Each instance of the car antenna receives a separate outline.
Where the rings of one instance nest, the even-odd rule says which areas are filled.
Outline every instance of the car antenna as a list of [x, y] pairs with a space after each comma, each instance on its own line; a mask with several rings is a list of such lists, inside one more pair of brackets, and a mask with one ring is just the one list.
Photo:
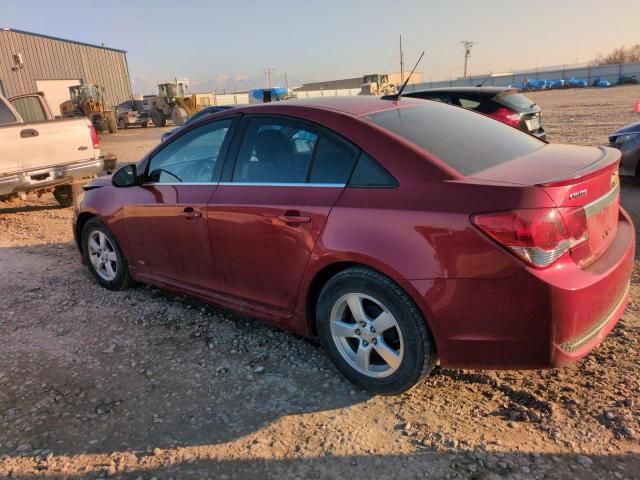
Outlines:
[[412, 70], [399, 90], [396, 94], [383, 96], [382, 99], [386, 100], [390, 100], [399, 101], [402, 94], [404, 90], [415, 70], [423, 57], [425, 52], [423, 51], [417, 61]]

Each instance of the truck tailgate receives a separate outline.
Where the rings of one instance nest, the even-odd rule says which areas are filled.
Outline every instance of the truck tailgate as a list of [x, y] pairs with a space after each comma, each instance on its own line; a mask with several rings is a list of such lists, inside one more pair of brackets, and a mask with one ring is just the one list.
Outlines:
[[89, 128], [90, 123], [84, 118], [66, 119], [32, 123], [0, 125], [0, 175], [45, 168], [49, 166], [68, 164], [99, 157], [99, 150], [94, 150]]

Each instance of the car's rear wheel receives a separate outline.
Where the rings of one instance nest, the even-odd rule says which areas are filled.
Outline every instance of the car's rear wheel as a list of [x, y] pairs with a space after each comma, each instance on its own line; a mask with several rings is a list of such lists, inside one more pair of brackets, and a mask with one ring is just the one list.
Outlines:
[[105, 224], [97, 218], [91, 218], [84, 226], [82, 232], [82, 248], [85, 261], [91, 272], [101, 285], [112, 290], [121, 290], [133, 285], [129, 274], [127, 261], [114, 237]]
[[353, 267], [341, 272], [329, 280], [322, 290], [317, 304], [316, 315], [319, 336], [324, 347], [338, 368], [349, 380], [369, 391], [382, 394], [397, 394], [412, 388], [434, 369], [437, 358], [433, 338], [427, 327], [425, 320], [415, 304], [405, 291], [395, 282], [378, 272], [364, 267]]

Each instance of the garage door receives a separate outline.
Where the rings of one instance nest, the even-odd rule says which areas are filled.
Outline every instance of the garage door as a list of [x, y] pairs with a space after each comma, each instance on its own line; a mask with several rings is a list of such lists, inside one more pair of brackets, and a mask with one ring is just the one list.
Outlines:
[[69, 92], [69, 87], [81, 84], [80, 80], [36, 80], [36, 83], [38, 91], [43, 92], [54, 116], [60, 116], [60, 104], [70, 99]]

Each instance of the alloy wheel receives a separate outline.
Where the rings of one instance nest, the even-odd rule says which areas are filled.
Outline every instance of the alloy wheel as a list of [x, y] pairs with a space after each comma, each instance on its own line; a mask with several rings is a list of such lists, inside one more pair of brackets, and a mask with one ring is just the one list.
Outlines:
[[93, 230], [88, 237], [88, 251], [90, 260], [93, 267], [96, 272], [103, 280], [110, 281], [114, 280], [118, 271], [118, 261], [116, 252], [114, 247], [107, 236], [102, 232], [98, 230]]
[[380, 301], [368, 295], [357, 293], [349, 293], [339, 298], [332, 308], [330, 320], [331, 335], [338, 350], [343, 359], [354, 369], [360, 373], [373, 378], [382, 378], [391, 375], [398, 370], [402, 362], [404, 353], [404, 344], [401, 330], [395, 317]]

